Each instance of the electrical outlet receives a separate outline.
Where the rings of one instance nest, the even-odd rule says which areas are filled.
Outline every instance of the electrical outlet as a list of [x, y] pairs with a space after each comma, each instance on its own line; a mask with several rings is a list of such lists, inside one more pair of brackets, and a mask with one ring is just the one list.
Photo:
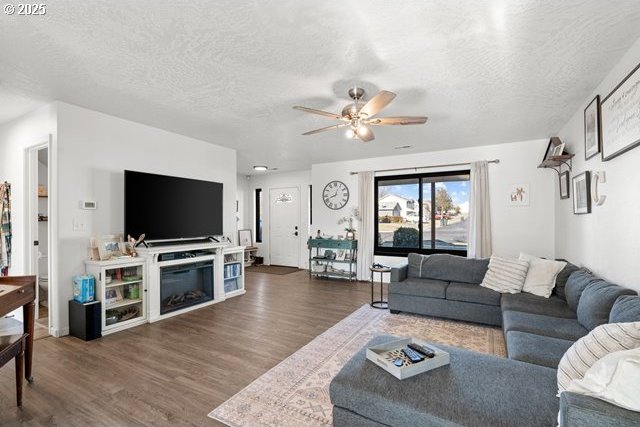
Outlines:
[[73, 231], [86, 231], [87, 227], [85, 223], [77, 219], [74, 219], [72, 223], [72, 227]]

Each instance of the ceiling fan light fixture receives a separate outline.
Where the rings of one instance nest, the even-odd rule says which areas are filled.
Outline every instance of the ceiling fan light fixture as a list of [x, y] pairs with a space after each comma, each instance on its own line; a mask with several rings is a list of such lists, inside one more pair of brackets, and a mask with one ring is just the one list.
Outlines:
[[268, 169], [268, 167], [264, 165], [254, 165], [253, 168], [256, 171], [267, 171]]

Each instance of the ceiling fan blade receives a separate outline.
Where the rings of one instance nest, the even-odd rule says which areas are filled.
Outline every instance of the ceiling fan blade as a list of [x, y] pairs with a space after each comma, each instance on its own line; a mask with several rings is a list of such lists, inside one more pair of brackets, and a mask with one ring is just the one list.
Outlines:
[[388, 91], [381, 91], [367, 102], [362, 108], [359, 113], [361, 115], [365, 115], [369, 118], [374, 116], [391, 102], [396, 96], [396, 94]]
[[349, 126], [349, 123], [343, 123], [335, 125], [334, 125], [321, 128], [303, 133], [302, 135], [309, 135], [318, 133], [334, 129], [343, 128], [341, 127]]
[[363, 142], [367, 142], [371, 141], [376, 138], [375, 137], [375, 136], [369, 127], [361, 124], [358, 128], [356, 133], [357, 133], [358, 138]]
[[373, 125], [414, 125], [427, 123], [428, 117], [420, 116], [405, 116], [403, 117], [392, 117], [376, 118], [369, 121], [368, 120], [368, 124]]
[[341, 116], [337, 114], [311, 108], [299, 106], [294, 106], [293, 108], [297, 110], [310, 113], [319, 115], [340, 120], [342, 118]]

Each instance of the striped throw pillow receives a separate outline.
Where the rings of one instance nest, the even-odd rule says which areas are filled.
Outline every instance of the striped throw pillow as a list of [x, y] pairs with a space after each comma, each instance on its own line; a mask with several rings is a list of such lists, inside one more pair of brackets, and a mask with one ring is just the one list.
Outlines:
[[521, 260], [501, 257], [492, 254], [489, 264], [488, 269], [480, 286], [485, 287], [503, 293], [520, 293], [523, 288], [529, 266], [529, 262], [525, 260]]
[[559, 394], [566, 390], [573, 379], [582, 379], [590, 367], [598, 360], [610, 353], [619, 351], [640, 348], [640, 322], [631, 322], [629, 323], [611, 323], [598, 326], [585, 336], [581, 338], [572, 345], [563, 356], [558, 367], [557, 377]]

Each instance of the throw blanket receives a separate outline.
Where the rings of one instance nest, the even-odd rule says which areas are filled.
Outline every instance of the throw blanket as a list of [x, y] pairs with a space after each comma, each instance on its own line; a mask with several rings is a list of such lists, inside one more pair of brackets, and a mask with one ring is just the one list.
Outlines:
[[11, 217], [10, 194], [11, 185], [6, 182], [0, 185], [0, 264], [0, 275], [4, 276], [8, 275], [8, 270], [11, 264]]

